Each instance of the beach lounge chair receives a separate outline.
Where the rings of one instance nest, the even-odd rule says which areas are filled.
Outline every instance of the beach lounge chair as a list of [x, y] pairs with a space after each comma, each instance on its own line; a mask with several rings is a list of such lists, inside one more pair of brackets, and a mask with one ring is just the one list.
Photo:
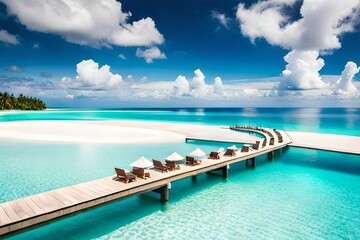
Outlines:
[[220, 152], [211, 152], [208, 158], [209, 159], [220, 159]]
[[283, 138], [280, 132], [276, 131], [275, 133], [276, 133], [278, 140], [279, 143], [282, 143], [283, 142]]
[[236, 156], [236, 153], [234, 149], [227, 149], [224, 155], [225, 156]]
[[196, 166], [194, 165], [200, 165], [201, 163], [201, 161], [195, 159], [194, 157], [186, 156], [185, 160], [186, 162], [186, 164], [192, 165]]
[[128, 183], [132, 181], [136, 181], [136, 176], [133, 174], [129, 172], [127, 174], [124, 169], [119, 168], [115, 168], [115, 169], [118, 179], [123, 179], [124, 183]]
[[249, 146], [244, 146], [246, 145], [242, 146], [241, 151], [242, 152], [249, 152]]
[[252, 149], [257, 150], [259, 149], [260, 141], [256, 141], [256, 142], [252, 147]]
[[149, 176], [150, 178], [150, 173], [145, 171], [145, 169], [143, 168], [138, 168], [134, 167], [132, 171], [133, 174], [140, 178], [142, 178], [146, 180]]
[[180, 170], [180, 166], [174, 161], [165, 160], [166, 164], [165, 164], [169, 169], [171, 171], [176, 170]]
[[267, 139], [264, 139], [262, 145], [262, 147], [265, 147], [267, 144]]
[[271, 137], [270, 140], [270, 145], [274, 145], [274, 141], [275, 141], [274, 137]]
[[153, 162], [154, 168], [162, 171], [163, 174], [163, 172], [167, 172], [171, 169], [169, 167], [164, 164], [160, 161], [158, 160], [154, 160], [153, 158]]

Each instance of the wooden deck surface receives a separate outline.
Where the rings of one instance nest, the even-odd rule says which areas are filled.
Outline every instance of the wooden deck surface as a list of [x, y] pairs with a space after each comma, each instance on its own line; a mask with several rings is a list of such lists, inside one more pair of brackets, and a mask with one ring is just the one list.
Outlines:
[[30, 196], [0, 204], [0, 235], [14, 231], [56, 218], [61, 216], [88, 208], [117, 199], [153, 190], [166, 185], [174, 181], [224, 167], [232, 163], [246, 160], [284, 147], [291, 142], [287, 135], [282, 130], [281, 132], [284, 140], [284, 143], [277, 143], [276, 134], [273, 134], [275, 138], [275, 145], [269, 146], [269, 138], [267, 141], [267, 146], [258, 150], [253, 150], [246, 153], [241, 153], [238, 151], [236, 156], [232, 157], [226, 157], [222, 156], [220, 160], [204, 159], [201, 165], [195, 166], [181, 165], [181, 169], [164, 173], [154, 170], [150, 170], [151, 177], [146, 180], [137, 177], [137, 181], [126, 184], [118, 180], [113, 176], [62, 188]]

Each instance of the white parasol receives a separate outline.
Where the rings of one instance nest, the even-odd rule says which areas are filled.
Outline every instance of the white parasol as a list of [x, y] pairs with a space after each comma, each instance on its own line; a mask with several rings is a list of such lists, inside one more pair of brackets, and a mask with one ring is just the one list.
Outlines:
[[234, 145], [231, 146], [226, 149], [230, 149], [237, 150], [239, 149]]
[[219, 153], [224, 152], [224, 148], [222, 147], [220, 147], [217, 152]]
[[202, 157], [206, 155], [206, 153], [199, 148], [197, 148], [189, 154], [192, 156], [197, 157]]
[[172, 161], [180, 161], [184, 159], [184, 157], [183, 157], [177, 153], [175, 152], [173, 153], [167, 157], [166, 156], [165, 160]]
[[139, 159], [134, 162], [130, 164], [130, 166], [138, 168], [148, 168], [153, 167], [153, 163], [144, 157], [143, 156], [139, 158]]

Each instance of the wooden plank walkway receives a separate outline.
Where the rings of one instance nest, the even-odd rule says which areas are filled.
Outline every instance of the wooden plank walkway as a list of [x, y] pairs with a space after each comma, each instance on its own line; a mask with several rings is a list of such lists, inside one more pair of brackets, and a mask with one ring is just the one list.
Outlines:
[[267, 145], [262, 148], [260, 144], [260, 150], [253, 150], [246, 153], [241, 153], [238, 151], [236, 156], [232, 157], [227, 157], [223, 156], [218, 160], [204, 159], [201, 165], [194, 166], [182, 165], [180, 170], [163, 173], [155, 170], [151, 170], [151, 177], [146, 180], [139, 178], [136, 182], [132, 182], [128, 184], [118, 181], [113, 176], [62, 188], [26, 197], [12, 201], [0, 204], [0, 235], [5, 234], [31, 226], [62, 216], [118, 199], [165, 187], [171, 182], [192, 176], [218, 169], [227, 169], [230, 164], [251, 159], [264, 154], [269, 153], [287, 146], [291, 141], [283, 131], [280, 131], [284, 139], [283, 143], [278, 143], [276, 134], [273, 134], [276, 140], [274, 145], [269, 145], [269, 137], [263, 133], [267, 138]]

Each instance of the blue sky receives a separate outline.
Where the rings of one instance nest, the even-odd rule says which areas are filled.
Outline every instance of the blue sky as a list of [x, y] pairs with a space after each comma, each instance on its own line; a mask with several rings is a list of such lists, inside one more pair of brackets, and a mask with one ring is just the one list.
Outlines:
[[[80, 106], [105, 104], [111, 107], [118, 106], [177, 105], [180, 98], [183, 105], [213, 105], [212, 99], [217, 105], [236, 106], [241, 99], [245, 104], [269, 102], [282, 105], [284, 99], [290, 102], [309, 102], [318, 97], [324, 105], [338, 102], [353, 105], [358, 101], [357, 86], [357, 66], [360, 62], [359, 8], [359, 0], [345, 0], [340, 9], [335, 0], [331, 0], [329, 4], [315, 3], [315, 13], [306, 11], [309, 1], [238, 1], [203, 0], [199, 1], [181, 0], [166, 1], [126, 0], [121, 1], [121, 6], [113, 0], [100, 0], [93, 6], [86, 1], [78, 1], [78, 6], [69, 0], [62, 0], [53, 5], [48, 1], [16, 1], [0, 0], [0, 54], [0, 91], [24, 92], [45, 99], [52, 106]], [[284, 56], [293, 51], [293, 58], [300, 59], [311, 65], [321, 64], [320, 71], [308, 70], [310, 81], [297, 76], [307, 76], [307, 72], [298, 74], [294, 62], [285, 62]], [[82, 65], [85, 71], [95, 64], [100, 68], [105, 65], [110, 66], [110, 75], [104, 72], [93, 79], [77, 72], [77, 65], [85, 60], [93, 61]], [[70, 9], [74, 12], [86, 9], [88, 16], [70, 21], [71, 15], [52, 16], [51, 6], [61, 12]], [[286, 27], [298, 21], [301, 26], [297, 31], [309, 31], [309, 35], [299, 36], [291, 40], [293, 34]], [[130, 33], [109, 34], [105, 35], [103, 29], [118, 30], [116, 26], [128, 24]], [[142, 34], [136, 34], [135, 23], [142, 20], [155, 23], [153, 27], [141, 26]], [[346, 65], [350, 61], [356, 65], [347, 65], [350, 76], [342, 79], [343, 84], [337, 84]], [[110, 4], [113, 10], [109, 13], [96, 11], [101, 4]], [[343, 23], [341, 27], [325, 25], [320, 19]], [[320, 22], [313, 27], [301, 19], [317, 18]], [[89, 16], [96, 27], [85, 28]], [[139, 56], [151, 49], [153, 55], [149, 58]], [[333, 10], [344, 13], [333, 16], [325, 15]], [[214, 91], [214, 80], [218, 76], [217, 85], [222, 91]], [[325, 29], [321, 36], [317, 36], [316, 28]], [[283, 74], [287, 64], [291, 74]], [[339, 40], [330, 43], [326, 40], [334, 37]], [[119, 21], [116, 17], [126, 16], [126, 20]], [[315, 56], [301, 53], [315, 51]], [[284, 17], [283, 21], [276, 21], [278, 15]], [[186, 80], [178, 80], [179, 75], [185, 76]], [[109, 84], [113, 76], [117, 83]], [[262, 24], [273, 23], [264, 28]], [[324, 62], [323, 66], [319, 61], [320, 57]], [[276, 23], [282, 28], [277, 30]], [[241, 10], [238, 4], [244, 4]], [[200, 72], [194, 73], [198, 68]]]

